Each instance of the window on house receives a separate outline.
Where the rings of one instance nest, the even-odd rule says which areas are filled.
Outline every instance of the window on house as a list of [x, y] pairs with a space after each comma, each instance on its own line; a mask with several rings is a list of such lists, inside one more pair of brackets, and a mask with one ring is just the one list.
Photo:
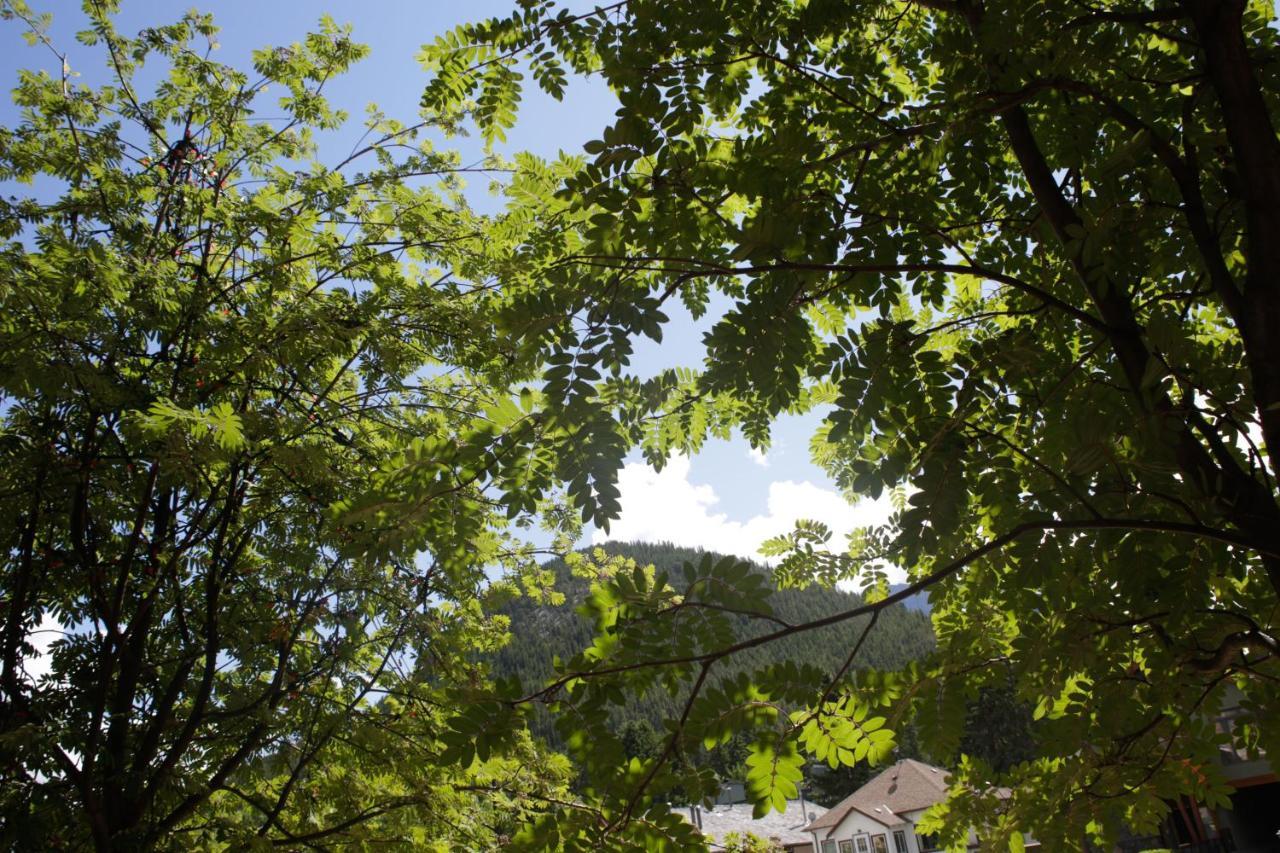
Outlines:
[[865, 834], [857, 837], [855, 840], [858, 853], [870, 853], [868, 843], [868, 838]]
[[833, 840], [825, 840], [821, 842], [821, 853], [837, 853], [836, 846], [836, 842]]
[[853, 842], [850, 840], [843, 840], [839, 842], [839, 853], [853, 853]]
[[919, 850], [923, 853], [927, 853], [939, 850], [936, 836], [931, 834], [917, 834], [917, 843]]
[[884, 834], [880, 834], [871, 837], [873, 853], [888, 853], [887, 838]]
[[893, 832], [895, 851], [895, 853], [909, 853], [909, 849], [904, 831], [898, 831]]

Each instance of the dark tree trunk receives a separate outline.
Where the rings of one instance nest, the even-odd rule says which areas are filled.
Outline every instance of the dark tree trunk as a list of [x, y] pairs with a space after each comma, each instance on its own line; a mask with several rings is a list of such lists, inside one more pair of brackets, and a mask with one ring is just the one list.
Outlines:
[[1242, 26], [1244, 0], [1193, 0], [1190, 9], [1195, 31], [1203, 51], [1204, 70], [1215, 92], [1230, 145], [1244, 203], [1248, 266], [1244, 286], [1245, 313], [1239, 320], [1253, 385], [1254, 396], [1273, 475], [1280, 476], [1280, 145], [1250, 57]]

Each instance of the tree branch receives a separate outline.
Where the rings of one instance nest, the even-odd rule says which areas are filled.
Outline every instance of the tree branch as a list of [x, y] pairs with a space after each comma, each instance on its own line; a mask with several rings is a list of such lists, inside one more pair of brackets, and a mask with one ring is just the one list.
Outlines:
[[536, 692], [507, 702], [513, 706], [548, 699], [571, 681], [597, 678], [626, 672], [676, 665], [702, 665], [794, 635], [838, 624], [860, 616], [872, 614], [903, 601], [933, 586], [991, 553], [996, 552], [1029, 533], [1076, 533], [1102, 530], [1165, 533], [1217, 541], [1267, 557], [1280, 559], [1280, 551], [1273, 551], [1236, 533], [1189, 523], [1151, 519], [1093, 519], [1025, 521], [946, 564], [925, 577], [878, 601], [745, 640], [705, 653], [604, 667], [561, 675]]

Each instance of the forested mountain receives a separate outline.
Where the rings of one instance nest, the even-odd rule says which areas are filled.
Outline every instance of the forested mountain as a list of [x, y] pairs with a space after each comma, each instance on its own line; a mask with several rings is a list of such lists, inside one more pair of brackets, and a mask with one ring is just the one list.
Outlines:
[[[526, 597], [515, 599], [505, 609], [511, 620], [512, 640], [492, 657], [492, 672], [495, 677], [517, 676], [528, 687], [542, 682], [552, 673], [554, 658], [568, 659], [590, 644], [594, 626], [575, 610], [588, 592], [589, 581], [574, 575], [562, 560], [554, 560], [544, 567], [555, 572], [557, 590], [565, 594], [565, 603], [558, 605], [539, 604]], [[833, 626], [797, 634], [779, 641], [739, 653], [725, 663], [721, 676], [786, 660], [807, 662], [834, 672], [843, 664], [865, 621], [856, 619]], [[865, 642], [856, 665], [894, 669], [933, 649], [934, 639], [929, 617], [897, 604], [883, 612], [877, 625]], [[770, 598], [776, 617], [792, 624], [807, 622], [860, 605], [859, 595], [838, 590], [813, 587], [801, 590], [778, 590]], [[700, 561], [708, 552], [664, 543], [629, 542], [604, 545], [607, 554], [634, 559], [639, 566], [652, 565], [677, 577], [682, 563]], [[664, 692], [650, 692], [618, 714], [618, 725], [634, 720], [646, 720], [662, 731], [661, 721], [677, 712], [675, 699]], [[740, 639], [775, 630], [776, 624], [741, 620]], [[534, 729], [555, 744], [556, 738], [544, 719]], [[768, 573], [767, 567], [757, 566], [759, 572]]]

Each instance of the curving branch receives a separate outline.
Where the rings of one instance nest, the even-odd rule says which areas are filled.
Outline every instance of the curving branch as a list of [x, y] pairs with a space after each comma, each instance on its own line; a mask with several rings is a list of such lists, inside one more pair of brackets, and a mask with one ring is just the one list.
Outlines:
[[1237, 533], [1196, 524], [1152, 519], [1087, 518], [1066, 520], [1050, 519], [1024, 522], [993, 538], [883, 599], [808, 622], [797, 624], [704, 653], [610, 666], [562, 674], [536, 692], [505, 701], [510, 706], [549, 701], [570, 682], [596, 679], [621, 673], [679, 665], [706, 666], [740, 652], [775, 642], [783, 638], [842, 623], [861, 616], [874, 614], [932, 587], [986, 556], [999, 551], [1023, 536], [1034, 533], [1077, 533], [1106, 530], [1172, 534], [1216, 541], [1247, 550], [1264, 557], [1280, 559], [1280, 553]]
[[[787, 271], [826, 272], [853, 275], [864, 273], [886, 275], [930, 272], [973, 276], [1009, 286], [1065, 313], [1085, 326], [1102, 331], [1109, 331], [1105, 321], [1020, 278], [976, 264], [933, 263], [827, 264], [814, 262], [782, 261], [767, 264], [725, 265], [701, 259], [656, 255], [611, 256], [578, 254], [567, 257], [561, 263], [601, 267], [609, 269], [639, 269], [647, 271], [677, 274], [675, 286], [699, 277], [757, 275], [772, 272]], [[802, 302], [814, 301], [843, 287], [843, 283], [802, 296]]]

